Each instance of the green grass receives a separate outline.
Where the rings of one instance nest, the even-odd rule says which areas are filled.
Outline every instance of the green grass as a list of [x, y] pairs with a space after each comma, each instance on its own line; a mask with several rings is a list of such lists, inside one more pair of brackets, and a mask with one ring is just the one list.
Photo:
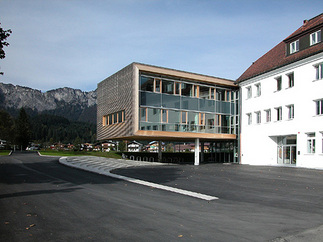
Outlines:
[[0, 156], [4, 156], [9, 155], [10, 151], [11, 150], [0, 150]]
[[122, 155], [116, 154], [116, 152], [107, 152], [89, 151], [66, 151], [48, 150], [43, 150], [39, 151], [41, 155], [56, 156], [94, 156], [103, 157], [120, 159]]

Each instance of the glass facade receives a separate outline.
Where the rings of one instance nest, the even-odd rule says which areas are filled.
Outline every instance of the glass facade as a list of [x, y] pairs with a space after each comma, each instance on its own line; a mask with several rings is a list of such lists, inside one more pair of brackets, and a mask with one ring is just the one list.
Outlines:
[[181, 80], [169, 77], [166, 78], [150, 74], [140, 73], [140, 85], [139, 89], [140, 95], [140, 130], [172, 131], [179, 132], [219, 133], [230, 134], [238, 134], [238, 126], [239, 122], [238, 117], [238, 89], [232, 89], [216, 86], [209, 85], [188, 80]]

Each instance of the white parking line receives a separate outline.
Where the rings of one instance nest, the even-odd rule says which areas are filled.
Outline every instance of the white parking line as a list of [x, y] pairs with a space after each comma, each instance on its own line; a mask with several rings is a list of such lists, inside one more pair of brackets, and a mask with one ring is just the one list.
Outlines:
[[[123, 180], [129, 182], [146, 186], [158, 189], [172, 192], [188, 196], [194, 197], [200, 199], [209, 201], [219, 199], [218, 197], [203, 194], [172, 187], [167, 186], [154, 183], [141, 180], [124, 176], [119, 175], [111, 173], [110, 171], [114, 169], [115, 169], [115, 167], [111, 167], [109, 168], [105, 167], [102, 171], [102, 167], [97, 167], [97, 165], [91, 167], [88, 163], [84, 168], [84, 163], [80, 161], [77, 165], [76, 162], [71, 163], [67, 159], [67, 157], [63, 157], [59, 159], [59, 162], [65, 165], [72, 167], [74, 167], [88, 171], [89, 171], [114, 178]], [[127, 167], [130, 165], [126, 165]]]
[[108, 176], [119, 179], [134, 183], [146, 186], [152, 187], [157, 189], [164, 190], [180, 194], [197, 198], [209, 201], [218, 199], [220, 198], [216, 197], [199, 193], [194, 192], [176, 188], [158, 184], [141, 180], [133, 178], [131, 178], [115, 174], [108, 172], [107, 176]]

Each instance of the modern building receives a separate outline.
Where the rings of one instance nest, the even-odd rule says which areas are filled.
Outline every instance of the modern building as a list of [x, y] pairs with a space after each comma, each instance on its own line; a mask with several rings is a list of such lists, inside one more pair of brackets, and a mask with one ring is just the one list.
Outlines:
[[315, 168], [323, 168], [323, 47], [322, 38], [323, 14], [305, 21], [302, 26], [255, 62], [237, 79], [236, 83], [240, 85], [241, 117], [241, 163], [256, 165], [284, 165]]
[[[237, 146], [237, 138], [239, 122], [238, 88], [234, 81], [215, 77], [148, 65], [137, 63], [133, 63], [99, 83], [97, 91], [97, 136], [98, 140], [112, 139], [116, 140], [183, 141], [195, 141], [195, 164], [199, 164], [200, 159], [198, 154], [200, 142], [226, 142], [232, 144], [232, 153], [238, 153]], [[237, 161], [236, 156], [232, 155], [231, 162]]]

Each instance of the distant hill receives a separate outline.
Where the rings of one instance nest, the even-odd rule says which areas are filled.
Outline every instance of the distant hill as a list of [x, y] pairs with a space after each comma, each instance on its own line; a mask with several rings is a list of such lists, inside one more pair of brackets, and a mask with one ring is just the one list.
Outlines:
[[47, 114], [59, 116], [66, 118], [71, 121], [88, 122], [94, 124], [96, 123], [96, 97], [97, 99], [96, 91], [84, 92], [78, 89], [74, 89], [65, 87], [52, 90], [46, 92], [42, 92], [39, 90], [21, 86], [9, 84], [0, 83], [0, 108], [7, 110], [10, 113], [15, 116], [19, 108], [25, 108], [29, 115], [34, 116], [40, 114]]

